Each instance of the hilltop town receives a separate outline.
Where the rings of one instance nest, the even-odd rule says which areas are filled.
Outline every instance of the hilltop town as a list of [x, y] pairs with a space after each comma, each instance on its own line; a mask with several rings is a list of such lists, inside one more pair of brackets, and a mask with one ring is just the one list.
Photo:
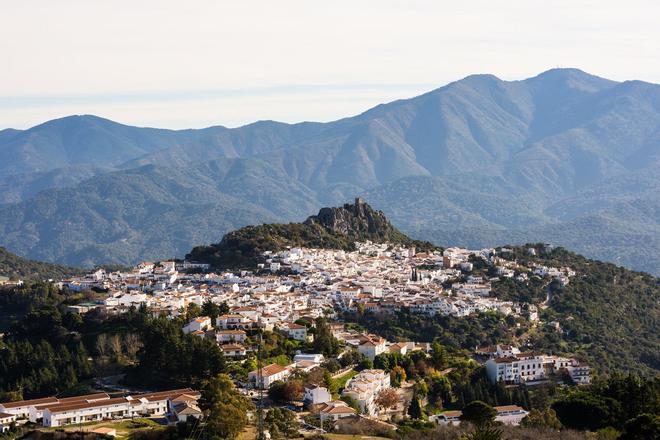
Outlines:
[[[571, 269], [540, 266], [523, 267], [506, 258], [508, 249], [487, 249], [476, 251], [457, 248], [417, 253], [415, 248], [385, 243], [355, 242], [355, 250], [292, 248], [262, 254], [264, 261], [253, 271], [214, 273], [208, 264], [188, 261], [143, 262], [129, 271], [108, 272], [102, 269], [60, 281], [57, 286], [76, 292], [89, 291], [106, 292], [104, 297], [67, 306], [70, 312], [82, 315], [92, 312], [111, 316], [144, 307], [149, 314], [174, 318], [185, 317], [191, 307], [214, 304], [227, 312], [216, 316], [197, 316], [181, 326], [183, 333], [215, 341], [228, 359], [239, 362], [256, 357], [259, 347], [257, 332], [276, 332], [303, 344], [312, 344], [317, 320], [327, 321], [332, 335], [342, 347], [335, 359], [354, 357], [354, 363], [342, 367], [342, 373], [351, 375], [341, 393], [345, 400], [334, 399], [327, 387], [315, 385], [306, 388], [301, 399], [319, 419], [320, 424], [351, 417], [389, 420], [397, 407], [404, 408], [413, 384], [398, 389], [388, 407], [378, 406], [379, 395], [391, 387], [390, 370], [366, 368], [353, 377], [354, 368], [364, 359], [369, 367], [385, 355], [405, 356], [416, 352], [424, 357], [433, 355], [432, 341], [389, 341], [379, 335], [348, 329], [340, 317], [347, 313], [394, 314], [403, 310], [424, 316], [447, 315], [468, 319], [476, 313], [492, 312], [526, 320], [535, 325], [541, 325], [536, 305], [501, 300], [492, 295], [492, 285], [504, 278], [556, 280], [565, 286], [575, 274]], [[539, 384], [558, 378], [562, 370], [573, 383], [589, 384], [589, 367], [574, 359], [539, 353], [523, 352], [512, 346], [498, 345], [494, 347], [475, 347], [474, 357], [486, 366], [488, 378], [493, 382]], [[76, 411], [83, 409], [90, 414], [81, 419], [65, 413], [56, 418], [49, 414], [69, 410], [59, 402], [10, 403], [3, 410], [18, 417], [26, 414], [32, 422], [43, 419], [44, 426], [56, 426], [90, 420], [101, 420], [109, 410], [106, 405], [128, 405], [121, 417], [130, 417], [137, 410], [131, 401], [90, 399], [71, 408]], [[241, 386], [247, 395], [254, 389], [268, 390], [277, 383], [324, 366], [329, 360], [323, 353], [300, 352], [287, 364], [272, 363], [250, 372]], [[497, 407], [499, 419], [517, 425], [528, 412], [518, 405]], [[171, 412], [183, 391], [170, 391], [170, 400], [164, 399], [158, 413]], [[484, 261], [493, 266], [496, 275], [488, 277], [474, 271], [475, 261]], [[443, 424], [456, 422], [460, 412], [454, 411], [447, 415], [441, 412], [433, 420]], [[195, 399], [190, 399], [192, 412], [199, 413]]]
[[[141, 263], [130, 269], [97, 269], [41, 284], [4, 279], [5, 287], [15, 294], [52, 298], [60, 313], [54, 334], [45, 338], [77, 359], [72, 382], [92, 383], [88, 393], [67, 397], [38, 390], [63, 390], [57, 381], [48, 385], [42, 375], [26, 377], [0, 360], [1, 385], [11, 390], [19, 386], [26, 392], [7, 394], [0, 405], [0, 428], [5, 431], [86, 426], [103, 436], [121, 420], [140, 418], [160, 426], [177, 425], [193, 436], [200, 419], [209, 424], [214, 416], [227, 422], [232, 416], [212, 411], [204, 395], [219, 387], [244, 409], [235, 430], [254, 429], [277, 437], [331, 432], [385, 434], [415, 426], [466, 429], [462, 421], [473, 421], [473, 405], [484, 405], [492, 420], [505, 426], [529, 425], [537, 417], [569, 423], [574, 403], [553, 397], [552, 409], [547, 402], [558, 387], [588, 389], [594, 372], [582, 356], [554, 348], [538, 348], [538, 336], [560, 339], [572, 320], [555, 320], [556, 313], [546, 313], [553, 299], [582, 278], [575, 268], [557, 262], [555, 248], [548, 244], [479, 249], [441, 248], [408, 239], [389, 224], [383, 215], [357, 199], [355, 204], [320, 212], [305, 223], [241, 229], [217, 245], [196, 249], [185, 258]], [[10, 329], [6, 359], [21, 359], [20, 332]], [[28, 315], [18, 329], [54, 324], [48, 314]], [[426, 323], [440, 323], [451, 335], [466, 337], [458, 344], [427, 328]], [[218, 264], [246, 248], [246, 242], [251, 246], [238, 265], [224, 269]], [[79, 342], [81, 338], [94, 341], [92, 358]], [[309, 233], [322, 237], [323, 241], [305, 241]], [[66, 356], [56, 360], [66, 366]]]

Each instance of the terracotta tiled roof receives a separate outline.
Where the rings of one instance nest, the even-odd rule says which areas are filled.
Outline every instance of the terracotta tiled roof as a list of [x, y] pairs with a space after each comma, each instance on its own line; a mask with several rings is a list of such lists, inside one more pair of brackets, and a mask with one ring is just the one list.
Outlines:
[[16, 408], [34, 405], [40, 405], [47, 404], [58, 403], [58, 399], [54, 397], [49, 397], [37, 399], [0, 403], [5, 409]]
[[494, 409], [498, 412], [503, 412], [516, 411], [525, 410], [521, 407], [516, 405], [505, 405], [503, 406], [495, 406]]
[[78, 409], [89, 408], [122, 404], [131, 404], [131, 401], [123, 397], [119, 397], [121, 398], [116, 398], [96, 401], [92, 402], [85, 402], [87, 401], [80, 402], [50, 405], [45, 407], [49, 412], [54, 413], [58, 413], [65, 412]]
[[[266, 366], [261, 369], [261, 373], [263, 377], [268, 377], [282, 372], [288, 370], [288, 367], [285, 367], [278, 364], [271, 364], [267, 366]], [[258, 374], [258, 370], [256, 370], [251, 373]]]

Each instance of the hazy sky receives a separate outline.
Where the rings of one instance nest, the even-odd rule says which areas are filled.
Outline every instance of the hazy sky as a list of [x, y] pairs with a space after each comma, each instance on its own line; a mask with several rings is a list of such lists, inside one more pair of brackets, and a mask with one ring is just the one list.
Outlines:
[[116, 0], [5, 0], [0, 7], [0, 127], [26, 128], [49, 119], [72, 114], [94, 114], [129, 124], [177, 128], [216, 125], [236, 126], [264, 118], [284, 121], [329, 120], [358, 113], [378, 103], [413, 96], [473, 73], [492, 73], [504, 79], [522, 79], [556, 66], [573, 67], [616, 80], [637, 79], [660, 83], [660, 2], [652, 0], [607, 1], [466, 0], [404, 1], [222, 0], [132, 1]]

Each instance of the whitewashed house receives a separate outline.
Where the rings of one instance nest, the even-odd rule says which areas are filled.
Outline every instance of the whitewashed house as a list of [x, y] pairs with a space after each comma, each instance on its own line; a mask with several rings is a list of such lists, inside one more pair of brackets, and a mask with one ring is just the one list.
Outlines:
[[390, 375], [384, 371], [379, 369], [372, 369], [370, 370], [364, 370], [349, 380], [344, 389], [342, 395], [351, 397], [357, 401], [363, 413], [370, 415], [378, 415], [378, 408], [375, 402], [377, 396], [382, 390], [390, 387]]
[[305, 389], [303, 399], [306, 405], [315, 405], [328, 402], [332, 400], [332, 396], [325, 387], [321, 387], [317, 385], [313, 386]]
[[219, 344], [234, 343], [243, 343], [247, 340], [247, 335], [245, 331], [241, 330], [220, 330], [216, 332], [216, 339]]
[[279, 326], [280, 330], [288, 335], [289, 338], [300, 341], [307, 341], [307, 329], [304, 325], [300, 325], [295, 323], [284, 323]]
[[259, 370], [252, 371], [248, 375], [249, 380], [256, 388], [267, 389], [275, 382], [279, 380], [285, 380], [291, 373], [293, 369], [288, 366], [283, 366], [276, 364], [271, 364], [261, 369], [261, 378], [259, 378]]
[[184, 334], [199, 332], [203, 332], [212, 329], [212, 325], [211, 318], [206, 316], [203, 316], [196, 318], [191, 321], [182, 328]]
[[386, 340], [376, 335], [362, 335], [358, 349], [359, 353], [363, 355], [372, 360], [374, 360], [376, 356], [387, 351]]

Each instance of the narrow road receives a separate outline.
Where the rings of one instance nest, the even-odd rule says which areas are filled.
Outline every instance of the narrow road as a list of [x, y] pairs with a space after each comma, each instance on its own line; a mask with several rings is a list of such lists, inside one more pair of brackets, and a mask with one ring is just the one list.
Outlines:
[[540, 304], [540, 308], [542, 309], [546, 309], [549, 305], [552, 298], [552, 296], [551, 292], [549, 288], [550, 283], [547, 283], [545, 287], [546, 289], [546, 300], [542, 303]]

